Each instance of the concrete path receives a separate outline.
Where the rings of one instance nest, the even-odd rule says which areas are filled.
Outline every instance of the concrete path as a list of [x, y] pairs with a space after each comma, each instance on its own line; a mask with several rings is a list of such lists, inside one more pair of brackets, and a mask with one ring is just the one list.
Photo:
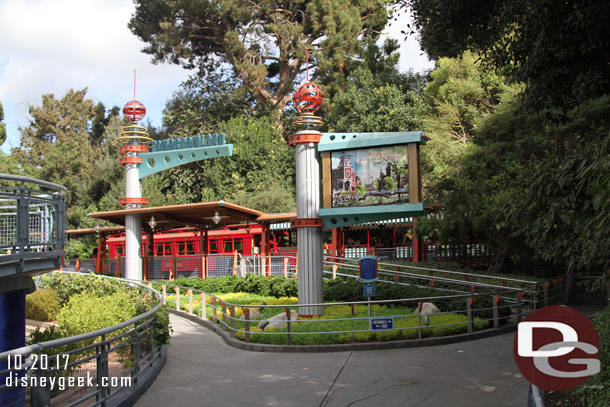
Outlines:
[[459, 407], [494, 406], [499, 407], [527, 405], [528, 382], [519, 373], [512, 354], [513, 334], [442, 346], [372, 351], [326, 353], [267, 353], [243, 351], [228, 346], [215, 334], [192, 322], [170, 314], [174, 331], [165, 367], [155, 382], [135, 405], [141, 407], [202, 406], [222, 407], [279, 406], [327, 407], [400, 406], [444, 406]]

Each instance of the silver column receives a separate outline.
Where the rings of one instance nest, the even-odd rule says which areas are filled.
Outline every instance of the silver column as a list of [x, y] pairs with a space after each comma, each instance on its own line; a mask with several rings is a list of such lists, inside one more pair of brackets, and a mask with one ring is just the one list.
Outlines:
[[[297, 236], [299, 304], [314, 304], [323, 302], [322, 244], [321, 233], [321, 227], [299, 227], [297, 231]], [[304, 218], [318, 218], [320, 206], [320, 163], [316, 143], [309, 143], [296, 144], [296, 183], [297, 219]], [[310, 307], [300, 307], [299, 311], [300, 315], [323, 315], [323, 306], [312, 306]], [[312, 130], [297, 132], [312, 134]]]
[[[139, 280], [143, 279], [142, 271], [141, 248], [141, 215], [137, 214], [126, 215], [125, 224], [125, 278], [130, 279]], [[138, 176], [138, 168], [137, 164], [126, 164], [126, 198], [142, 198], [141, 183]], [[142, 204], [127, 204], [124, 208], [129, 209], [141, 208]], [[136, 157], [136, 152], [128, 152], [125, 157]]]

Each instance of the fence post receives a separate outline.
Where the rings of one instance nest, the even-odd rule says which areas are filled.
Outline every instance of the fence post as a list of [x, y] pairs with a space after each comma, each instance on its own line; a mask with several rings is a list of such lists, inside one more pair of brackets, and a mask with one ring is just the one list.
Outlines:
[[107, 397], [107, 391], [106, 387], [102, 387], [102, 383], [105, 383], [103, 377], [108, 377], [108, 357], [106, 340], [106, 336], [105, 334], [101, 336], [100, 343], [98, 347], [98, 355], [96, 359], [96, 378], [99, 385], [99, 393], [96, 397], [97, 402], [101, 400], [100, 405], [105, 406], [105, 401]]
[[422, 339], [422, 327], [421, 329], [422, 324], [422, 320], [421, 313], [423, 303], [421, 300], [418, 304], [417, 310], [418, 316], [418, 328], [417, 326], [418, 334], [418, 339]]
[[201, 259], [201, 278], [205, 279], [206, 277], [207, 279], [206, 261], [206, 257], [203, 253]]
[[501, 298], [501, 295], [495, 295], [493, 298], [493, 324], [494, 328], [499, 328], [499, 312], [498, 305]]
[[45, 377], [48, 384], [48, 375], [47, 370], [37, 369], [32, 372], [33, 376], [39, 378], [36, 383], [37, 385], [31, 387], [31, 406], [50, 406], [51, 392], [50, 386], [42, 386], [40, 378]]
[[193, 314], [193, 302], [192, 289], [188, 289], [187, 292], [188, 296], [188, 300], [189, 314]]
[[80, 272], [80, 259], [78, 256], [76, 259], [75, 266], [75, 270], [76, 272]]
[[143, 262], [143, 280], [146, 281], [148, 280], [148, 256], [143, 256], [142, 260]]
[[245, 307], [242, 307], [244, 317], [245, 321], [245, 342], [248, 343], [250, 342], [250, 312], [249, 308]]
[[162, 297], [163, 305], [165, 305], [167, 301], [165, 300], [167, 299], [166, 292], [166, 285], [164, 284], [162, 284]]
[[332, 266], [332, 273], [333, 277], [331, 278], [336, 279], [337, 277], [337, 271], [338, 267], [336, 264]]
[[517, 321], [518, 323], [521, 322], [522, 318], [522, 301], [524, 293], [524, 291], [522, 290], [518, 292], [517, 293], [516, 297], [517, 301], [517, 307], [516, 305], [517, 310]]
[[241, 278], [245, 278], [247, 273], [246, 272], [246, 260], [243, 258], [241, 258], [240, 265], [240, 272]]
[[237, 274], [238, 256], [238, 252], [236, 251], [234, 251], [233, 258], [233, 262], [232, 275], [236, 276]]
[[176, 275], [176, 258], [175, 253], [172, 253], [170, 269], [170, 281], [172, 281], [175, 279]]
[[116, 261], [117, 265], [116, 266], [116, 270], [115, 277], [121, 277], [121, 256], [117, 254]]
[[227, 316], [226, 311], [227, 311], [226, 307], [226, 303], [223, 301], [221, 301], [222, 311], [222, 320], [226, 327], [227, 323]]
[[179, 287], [174, 287], [174, 291], [176, 296], [176, 310], [180, 311], [180, 291]]
[[230, 323], [231, 331], [231, 336], [234, 337], [235, 335], [235, 307], [236, 306], [232, 305], [230, 307], [230, 315], [231, 319]]
[[267, 265], [267, 260], [266, 256], [261, 256], [261, 265], [262, 263], [261, 274], [265, 273], [264, 274], [265, 276], [269, 276], [270, 275], [268, 269], [267, 271], [266, 263]]
[[533, 289], [532, 297], [533, 301], [533, 309], [535, 310], [537, 309], [538, 301], [538, 294], [537, 290], [538, 288], [538, 284], [534, 284]]
[[476, 297], [468, 296], [466, 301], [467, 307], [467, 331], [470, 335], [474, 330], [474, 323], [472, 307]]
[[202, 292], [203, 293], [200, 293], [202, 308], [202, 313], [201, 318], [203, 319], [207, 319], [207, 311], [206, 294]]
[[394, 283], [398, 284], [399, 283], [400, 275], [400, 266], [396, 266], [396, 271], [394, 281]]
[[285, 312], [287, 316], [287, 340], [286, 338], [287, 345], [290, 345], [291, 343], [291, 313], [289, 308], [287, 307], [285, 307]]
[[543, 284], [543, 301], [544, 306], [548, 306], [549, 289], [550, 283], [549, 281], [548, 281]]

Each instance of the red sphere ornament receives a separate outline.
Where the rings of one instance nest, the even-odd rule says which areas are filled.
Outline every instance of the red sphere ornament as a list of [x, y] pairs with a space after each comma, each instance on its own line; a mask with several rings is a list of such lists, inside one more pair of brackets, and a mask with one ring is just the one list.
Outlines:
[[323, 92], [314, 83], [308, 82], [300, 86], [295, 92], [293, 99], [297, 110], [301, 113], [314, 113], [323, 105]]
[[135, 100], [129, 102], [123, 107], [123, 111], [124, 117], [133, 122], [137, 122], [143, 119], [146, 113], [146, 109], [144, 105], [140, 102]]

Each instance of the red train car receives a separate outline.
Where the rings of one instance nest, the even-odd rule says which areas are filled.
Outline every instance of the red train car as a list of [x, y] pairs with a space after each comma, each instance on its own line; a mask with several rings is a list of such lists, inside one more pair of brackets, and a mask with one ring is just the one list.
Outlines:
[[[254, 254], [254, 247], [260, 246], [262, 227], [258, 224], [242, 224], [238, 225], [231, 225], [208, 231], [207, 254], [232, 254], [236, 252], [242, 255], [249, 255]], [[200, 229], [189, 228], [157, 232], [154, 237], [154, 257], [186, 256], [201, 254], [200, 247]], [[110, 235], [107, 239], [109, 258], [113, 259], [125, 255], [125, 233]], [[142, 245], [146, 245], [146, 236], [143, 234]]]

